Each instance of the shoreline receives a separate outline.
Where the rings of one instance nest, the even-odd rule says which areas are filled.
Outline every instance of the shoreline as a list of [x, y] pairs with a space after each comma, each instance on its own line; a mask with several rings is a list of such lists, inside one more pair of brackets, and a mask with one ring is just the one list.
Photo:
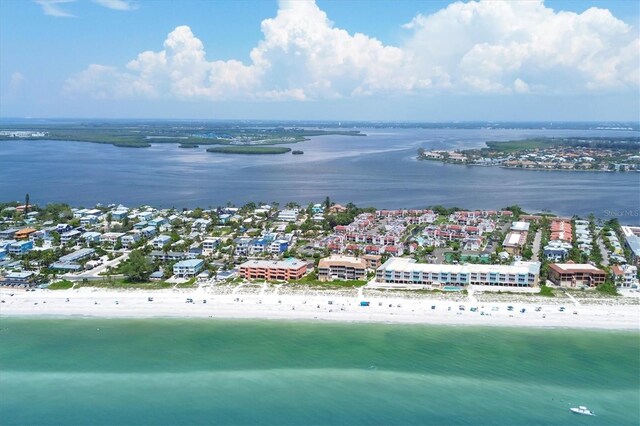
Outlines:
[[[33, 291], [1, 289], [0, 317], [85, 319], [90, 318], [119, 319], [149, 319], [153, 318], [174, 319], [212, 319], [269, 320], [356, 323], [365, 323], [532, 328], [558, 328], [604, 330], [640, 331], [640, 311], [637, 304], [573, 304], [567, 300], [542, 303], [538, 300], [490, 301], [400, 297], [394, 295], [387, 297], [344, 294], [280, 294], [255, 292], [247, 293], [229, 293], [219, 288], [187, 290], [132, 290], [120, 291], [105, 289], [84, 288], [75, 290], [39, 290]], [[360, 306], [360, 300], [368, 300], [371, 306]], [[559, 311], [560, 306], [565, 307], [564, 312]], [[478, 308], [474, 313], [472, 307]]]

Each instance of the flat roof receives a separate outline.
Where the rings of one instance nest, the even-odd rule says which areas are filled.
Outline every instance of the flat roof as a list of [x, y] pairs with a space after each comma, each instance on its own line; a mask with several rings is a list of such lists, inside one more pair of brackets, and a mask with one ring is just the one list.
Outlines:
[[595, 272], [603, 273], [605, 272], [594, 266], [590, 264], [561, 263], [558, 263], [549, 265], [549, 267], [557, 271], [557, 272], [566, 273], [589, 272]]
[[293, 258], [288, 259], [279, 261], [267, 260], [251, 260], [247, 261], [240, 265], [240, 268], [244, 267], [255, 268], [263, 268], [267, 269], [270, 268], [293, 269], [298, 269], [306, 264], [306, 262]]
[[634, 254], [636, 256], [640, 256], [640, 237], [635, 235], [629, 235], [631, 236], [626, 236], [626, 240], [630, 248]]
[[90, 255], [94, 253], [95, 251], [94, 249], [88, 248], [83, 248], [67, 255], [63, 256], [59, 258], [59, 262], [65, 263], [74, 261]]
[[414, 259], [402, 258], [391, 258], [381, 266], [378, 270], [384, 270], [402, 272], [455, 273], [455, 274], [466, 273], [487, 273], [510, 274], [521, 274], [538, 273], [540, 265], [538, 262], [519, 262], [513, 265], [466, 264], [460, 265], [438, 264], [416, 263]]
[[194, 267], [198, 266], [204, 262], [204, 260], [200, 259], [187, 259], [189, 260], [184, 260], [176, 263], [173, 267]]
[[351, 256], [335, 255], [329, 256], [331, 257], [321, 259], [319, 262], [318, 267], [342, 266], [349, 267], [355, 267], [366, 268], [366, 262], [364, 259]]

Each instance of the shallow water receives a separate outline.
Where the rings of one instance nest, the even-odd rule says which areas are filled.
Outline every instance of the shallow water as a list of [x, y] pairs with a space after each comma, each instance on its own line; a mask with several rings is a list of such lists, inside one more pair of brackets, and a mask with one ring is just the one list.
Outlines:
[[[154, 319], [146, 320], [96, 319], [28, 319], [2, 318], [0, 325], [0, 415], [3, 424], [389, 424], [637, 424], [640, 420], [640, 340], [637, 332], [388, 325], [293, 322]], [[598, 414], [595, 420], [569, 413], [569, 407], [585, 404]]]

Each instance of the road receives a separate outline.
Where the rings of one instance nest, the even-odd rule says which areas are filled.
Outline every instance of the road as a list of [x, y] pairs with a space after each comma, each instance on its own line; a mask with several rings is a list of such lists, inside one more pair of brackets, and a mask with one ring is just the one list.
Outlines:
[[600, 235], [599, 237], [598, 235], [597, 242], [602, 255], [602, 266], [606, 266], [605, 267], [609, 265], [609, 258], [608, 251]]
[[541, 241], [542, 234], [542, 230], [538, 230], [535, 235], [534, 238], [532, 247], [533, 255], [532, 260], [535, 261], [539, 261], [539, 256]]
[[108, 267], [115, 267], [125, 260], [129, 257], [129, 252], [126, 252], [120, 256], [97, 267], [79, 274], [65, 274], [61, 277], [70, 281], [81, 281], [85, 279], [90, 280], [102, 279], [106, 278], [100, 273], [105, 272]]

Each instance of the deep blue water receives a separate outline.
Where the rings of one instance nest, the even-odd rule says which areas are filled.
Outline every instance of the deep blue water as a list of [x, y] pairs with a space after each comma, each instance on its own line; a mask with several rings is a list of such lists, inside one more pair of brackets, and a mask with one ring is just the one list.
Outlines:
[[476, 129], [361, 129], [367, 137], [331, 136], [315, 137], [310, 141], [290, 146], [305, 151], [302, 156], [284, 155], [251, 156], [207, 153], [204, 148], [182, 150], [175, 145], [158, 144], [148, 149], [117, 148], [109, 145], [60, 141], [0, 142], [0, 200], [23, 199], [28, 192], [33, 203], [60, 202], [88, 206], [98, 203], [121, 203], [132, 206], [144, 204], [166, 207], [218, 206], [230, 202], [239, 206], [247, 201], [316, 203], [329, 196], [336, 202], [388, 208], [411, 208], [439, 204], [469, 208], [499, 208], [516, 203], [531, 211], [548, 210], [561, 214], [594, 215], [605, 218], [616, 216], [625, 224], [640, 221], [640, 173], [624, 173], [526, 171], [452, 165], [415, 160], [416, 148], [439, 149], [478, 147], [488, 140], [506, 140], [535, 136], [622, 136], [636, 133], [617, 131]]

